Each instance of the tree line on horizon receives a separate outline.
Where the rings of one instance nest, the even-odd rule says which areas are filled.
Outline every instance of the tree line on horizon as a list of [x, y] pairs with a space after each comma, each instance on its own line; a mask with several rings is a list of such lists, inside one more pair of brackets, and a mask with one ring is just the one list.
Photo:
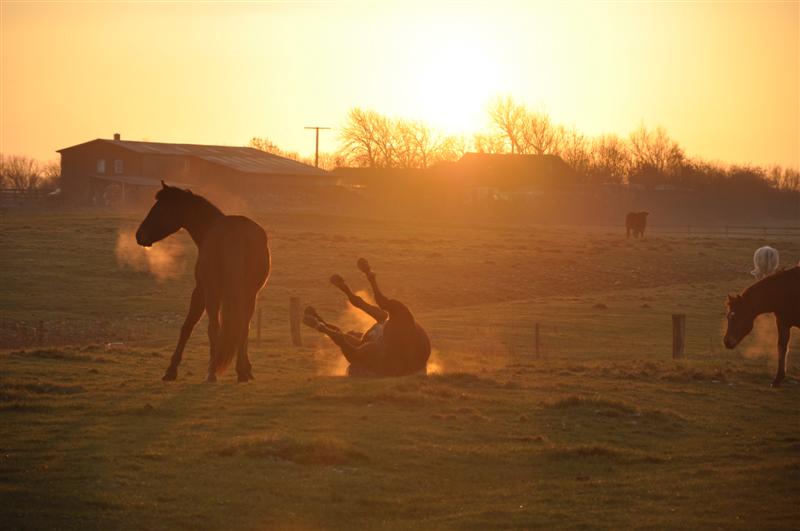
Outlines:
[[5, 155], [0, 152], [0, 189], [29, 190], [51, 190], [57, 188], [60, 175], [60, 163], [53, 161], [41, 162], [29, 157], [17, 155]]
[[[491, 154], [555, 155], [561, 157], [577, 174], [582, 182], [589, 184], [629, 184], [649, 187], [663, 185], [686, 187], [733, 185], [740, 187], [765, 186], [792, 191], [800, 191], [800, 170], [778, 166], [730, 165], [689, 156], [676, 140], [662, 127], [649, 128], [642, 124], [626, 137], [613, 134], [603, 134], [593, 137], [581, 133], [577, 128], [555, 123], [546, 113], [533, 110], [507, 96], [495, 100], [488, 109], [491, 128], [468, 136], [442, 134], [421, 121], [390, 117], [372, 110], [352, 108], [340, 132], [338, 149], [334, 152], [320, 153], [320, 168], [331, 169], [338, 167], [424, 169], [440, 163], [457, 161], [468, 151]], [[250, 146], [313, 165], [313, 160], [301, 157], [297, 153], [283, 151], [268, 139], [255, 137], [251, 141]]]
[[[320, 152], [320, 168], [332, 170], [338, 167], [423, 169], [447, 162], [455, 162], [468, 151], [490, 154], [553, 155], [561, 157], [576, 173], [580, 181], [587, 184], [640, 185], [647, 187], [666, 185], [691, 188], [699, 187], [732, 186], [741, 189], [764, 187], [800, 192], [800, 169], [779, 166], [729, 165], [687, 156], [684, 149], [661, 127], [649, 128], [642, 124], [625, 138], [615, 134], [603, 134], [593, 137], [584, 134], [575, 128], [553, 122], [547, 113], [532, 110], [508, 96], [496, 99], [488, 108], [489, 128], [469, 136], [443, 134], [422, 121], [391, 117], [372, 110], [352, 108], [339, 134], [339, 146], [335, 152]], [[28, 157], [0, 154], [0, 187], [25, 190], [57, 188], [60, 170], [58, 162], [40, 162]], [[313, 159], [282, 149], [268, 138], [252, 137], [249, 146], [312, 165]]]

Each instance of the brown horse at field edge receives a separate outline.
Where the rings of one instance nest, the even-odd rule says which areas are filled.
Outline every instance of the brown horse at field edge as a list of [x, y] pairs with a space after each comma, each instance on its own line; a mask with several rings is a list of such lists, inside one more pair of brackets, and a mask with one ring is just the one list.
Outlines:
[[179, 340], [170, 363], [162, 379], [166, 381], [175, 380], [185, 346], [196, 324], [205, 311], [208, 315], [208, 333], [210, 352], [207, 381], [214, 382], [236, 356], [236, 367], [239, 383], [253, 379], [252, 368], [247, 353], [247, 336], [258, 292], [266, 283], [271, 268], [267, 234], [258, 224], [246, 217], [225, 215], [206, 199], [189, 191], [165, 185], [162, 180], [162, 188], [155, 196], [156, 202], [136, 232], [136, 240], [139, 245], [148, 247], [183, 228], [187, 230], [198, 248], [198, 255], [195, 267], [196, 284], [191, 297], [190, 307], [180, 332]]
[[727, 329], [724, 338], [724, 344], [729, 349], [733, 349], [749, 334], [753, 327], [754, 319], [759, 315], [766, 313], [774, 313], [778, 332], [778, 371], [772, 384], [773, 388], [779, 386], [786, 376], [786, 362], [788, 346], [792, 327], [800, 327], [800, 267], [795, 267], [766, 277], [747, 288], [741, 295], [728, 296]]

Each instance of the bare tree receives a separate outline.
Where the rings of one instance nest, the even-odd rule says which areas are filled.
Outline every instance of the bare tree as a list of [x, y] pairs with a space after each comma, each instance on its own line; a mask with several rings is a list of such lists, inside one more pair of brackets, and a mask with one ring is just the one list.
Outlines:
[[349, 165], [364, 167], [392, 167], [395, 163], [396, 156], [393, 144], [393, 128], [390, 120], [374, 111], [355, 108], [350, 111], [346, 125], [341, 129], [340, 138], [342, 143], [340, 152]]
[[437, 144], [432, 159], [432, 163], [447, 162], [452, 162], [461, 158], [467, 151], [467, 145], [464, 137], [455, 135], [443, 136]]
[[391, 126], [392, 145], [394, 150], [394, 160], [392, 165], [402, 168], [410, 168], [427, 167], [426, 157], [429, 151], [432, 140], [429, 130], [422, 124], [418, 122], [399, 120]]
[[571, 166], [578, 174], [584, 176], [588, 175], [591, 165], [591, 158], [590, 145], [587, 138], [574, 127], [564, 131], [561, 142], [560, 152], [559, 154], [565, 162]]
[[617, 184], [623, 183], [631, 166], [631, 154], [624, 140], [613, 134], [599, 136], [592, 141], [590, 152], [590, 166], [589, 175], [591, 180], [598, 183]]
[[451, 161], [460, 158], [466, 150], [463, 138], [456, 136], [447, 136], [432, 130], [425, 124], [419, 121], [411, 122], [399, 119], [395, 124], [395, 143], [396, 151], [403, 154], [403, 161], [399, 163], [399, 167], [418, 168], [426, 168], [438, 162]]
[[349, 114], [347, 123], [340, 134], [342, 145], [339, 152], [343, 161], [347, 164], [359, 167], [370, 167], [425, 168], [439, 161], [455, 159], [462, 155], [465, 150], [463, 139], [453, 136], [446, 136], [433, 130], [421, 121], [393, 119], [373, 111], [366, 111], [356, 108]]
[[42, 183], [43, 185], [42, 169], [39, 163], [34, 159], [27, 157], [15, 155], [0, 156], [0, 180], [4, 188], [23, 190], [31, 190], [39, 188]]
[[[554, 124], [546, 113], [530, 111], [525, 106], [514, 101], [509, 95], [498, 99], [489, 107], [489, 116], [497, 130], [504, 136], [511, 149], [511, 153], [524, 154], [559, 154], [563, 142], [568, 133], [564, 127]], [[482, 147], [496, 149], [496, 144], [486, 144], [486, 137], [480, 137]]]
[[489, 133], [484, 134], [478, 133], [473, 136], [473, 147], [477, 153], [498, 154], [507, 153], [509, 150], [509, 145], [505, 136], [501, 134]]
[[520, 152], [525, 153], [531, 153], [539, 155], [559, 154], [566, 132], [562, 126], [554, 125], [551, 121], [548, 115], [538, 112], [527, 112], [523, 121], [522, 136], [523, 142]]
[[674, 140], [669, 137], [664, 128], [660, 126], [653, 130], [648, 130], [643, 124], [629, 136], [633, 163], [636, 168], [650, 168], [658, 174], [664, 176], [675, 175], [686, 158], [682, 149]]
[[778, 189], [800, 192], [800, 170], [789, 168], [782, 168], [776, 165], [767, 170], [767, 177]]
[[524, 136], [523, 132], [528, 112], [524, 105], [516, 103], [510, 96], [506, 96], [497, 99], [489, 108], [488, 112], [491, 119], [496, 128], [505, 136], [512, 153], [523, 153]]

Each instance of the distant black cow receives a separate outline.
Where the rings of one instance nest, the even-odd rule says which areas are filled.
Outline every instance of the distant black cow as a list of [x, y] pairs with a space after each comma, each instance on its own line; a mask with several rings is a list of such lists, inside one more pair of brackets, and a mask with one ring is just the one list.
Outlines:
[[625, 221], [628, 239], [633, 231], [634, 238], [644, 237], [644, 232], [646, 227], [648, 212], [644, 211], [640, 212], [629, 212], [626, 216], [626, 223]]

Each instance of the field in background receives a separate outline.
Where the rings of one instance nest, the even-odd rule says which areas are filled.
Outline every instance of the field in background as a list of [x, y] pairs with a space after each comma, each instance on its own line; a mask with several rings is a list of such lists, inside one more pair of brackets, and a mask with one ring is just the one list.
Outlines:
[[[74, 214], [10, 214], [0, 221], [0, 346], [0, 419], [4, 426], [0, 457], [0, 519], [14, 527], [315, 529], [355, 527], [664, 527], [789, 528], [800, 518], [796, 497], [800, 482], [800, 387], [792, 377], [781, 390], [768, 389], [775, 367], [775, 330], [766, 318], [736, 352], [721, 349], [725, 294], [747, 287], [753, 249], [768, 242], [780, 249], [784, 263], [800, 259], [800, 241], [794, 236], [653, 234], [642, 240], [625, 240], [623, 228], [599, 229], [449, 225], [290, 214], [256, 216], [270, 231], [274, 270], [262, 298], [262, 343], [250, 345], [256, 382], [235, 386], [233, 373], [214, 386], [201, 384], [207, 359], [204, 319], [197, 327], [174, 385], [160, 382], [188, 302], [195, 251], [184, 234], [148, 253], [129, 244], [138, 219]], [[343, 364], [330, 343], [304, 328], [302, 349], [289, 346], [288, 298], [296, 296], [342, 326], [365, 326], [326, 279], [338, 271], [357, 289], [367, 288], [354, 264], [359, 255], [369, 259], [387, 293], [409, 304], [429, 331], [435, 346], [431, 376], [367, 381], [339, 378]], [[687, 314], [687, 360], [671, 361], [671, 313]], [[542, 354], [534, 357], [533, 324], [540, 323]], [[43, 345], [35, 344], [39, 321], [44, 325]], [[800, 351], [797, 331], [790, 348]]]

